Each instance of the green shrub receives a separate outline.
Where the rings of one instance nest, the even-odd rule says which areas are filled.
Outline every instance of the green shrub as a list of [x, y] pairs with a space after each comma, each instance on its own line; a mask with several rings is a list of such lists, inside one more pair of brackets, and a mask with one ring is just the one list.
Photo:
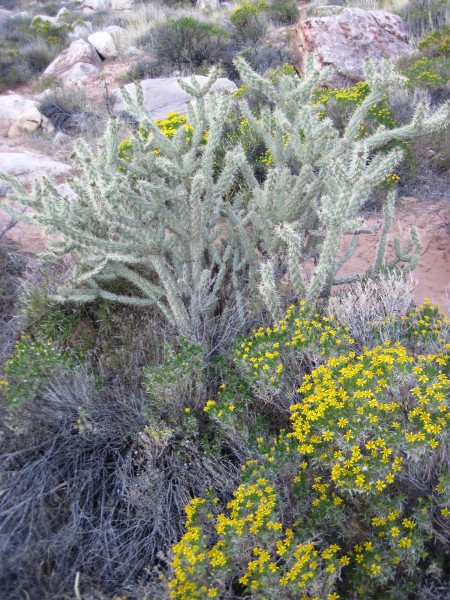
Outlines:
[[30, 33], [44, 40], [53, 45], [61, 46], [66, 41], [68, 32], [70, 28], [66, 23], [56, 24], [56, 25], [49, 21], [40, 17], [35, 17], [30, 24]]
[[171, 19], [154, 27], [149, 34], [149, 38], [141, 38], [140, 45], [154, 52], [158, 61], [171, 67], [186, 68], [194, 68], [218, 63], [226, 56], [230, 46], [230, 40], [226, 31], [213, 24], [197, 20], [191, 17], [181, 17], [177, 19]]
[[419, 52], [419, 59], [411, 58], [409, 60], [412, 64], [402, 71], [403, 75], [408, 78], [408, 85], [412, 87], [424, 87], [434, 91], [447, 85], [450, 78], [450, 25], [443, 29], [435, 32], [423, 38], [418, 44]]
[[[253, 379], [251, 397], [239, 395], [236, 389], [227, 390], [227, 380], [217, 400], [207, 401], [204, 411], [224, 430], [241, 429], [253, 401], [278, 402], [281, 389], [298, 389], [298, 397], [292, 401], [290, 431], [259, 436], [255, 441], [254, 458], [243, 466], [241, 481], [226, 506], [212, 494], [192, 500], [186, 508], [186, 534], [173, 548], [173, 576], [169, 584], [171, 599], [233, 598], [233, 593], [252, 598], [279, 597], [334, 599], [341, 598], [411, 598], [442, 582], [450, 538], [450, 483], [447, 451], [450, 435], [450, 366], [449, 321], [427, 302], [404, 318], [393, 315], [404, 334], [404, 344], [386, 342], [358, 355], [347, 347], [352, 341], [330, 321], [310, 313], [306, 307], [290, 308], [285, 318], [243, 340], [235, 354], [235, 364], [245, 378]], [[298, 373], [297, 382], [289, 380], [303, 355], [315, 348], [325, 363], [307, 374]]]
[[28, 337], [23, 337], [16, 343], [15, 351], [5, 363], [2, 369], [7, 377], [0, 382], [6, 398], [6, 406], [17, 407], [23, 402], [36, 395], [41, 385], [48, 380], [53, 373], [68, 366], [68, 357], [56, 349], [50, 341], [33, 341]]
[[300, 17], [300, 12], [296, 0], [271, 0], [268, 5], [267, 10], [268, 14], [275, 22], [283, 24], [292, 24], [298, 21]]
[[231, 22], [239, 36], [246, 40], [256, 42], [266, 34], [268, 29], [268, 24], [266, 15], [267, 7], [266, 1], [262, 0], [258, 2], [249, 2], [245, 1], [238, 7], [231, 12], [230, 17]]

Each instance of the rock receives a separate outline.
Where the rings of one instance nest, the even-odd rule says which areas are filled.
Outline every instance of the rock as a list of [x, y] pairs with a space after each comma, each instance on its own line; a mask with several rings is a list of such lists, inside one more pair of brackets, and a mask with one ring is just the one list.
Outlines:
[[9, 130], [8, 135], [9, 138], [17, 138], [23, 133], [32, 133], [41, 128], [45, 131], [53, 131], [53, 126], [47, 118], [39, 112], [36, 106], [28, 109], [23, 113], [20, 116], [12, 125]]
[[35, 102], [15, 93], [9, 93], [0, 96], [0, 129], [9, 129], [12, 124], [27, 110], [36, 106], [36, 102]]
[[327, 82], [332, 87], [348, 86], [364, 79], [363, 66], [365, 60], [370, 59], [376, 63], [387, 58], [397, 59], [401, 55], [411, 52], [412, 48], [408, 45], [406, 32], [402, 18], [384, 11], [376, 10], [365, 11], [359, 8], [346, 8], [336, 15], [310, 18], [299, 22], [294, 29], [292, 43], [299, 56], [299, 72], [303, 71], [306, 54], [312, 52], [318, 69], [330, 65], [334, 71]]
[[63, 19], [69, 15], [70, 15], [70, 11], [65, 7], [63, 6], [58, 12], [56, 16], [56, 18], [58, 21]]
[[58, 56], [47, 68], [44, 72], [44, 75], [54, 75], [61, 79], [64, 86], [69, 87], [73, 87], [77, 86], [95, 73], [100, 69], [101, 60], [97, 52], [93, 46], [83, 40], [78, 40], [71, 43], [71, 45]]
[[85, 0], [84, 5], [85, 8], [89, 8], [95, 10], [102, 10], [109, 9], [111, 6], [111, 0]]
[[[170, 112], [175, 112], [186, 113], [186, 104], [194, 99], [179, 86], [177, 78], [173, 77], [171, 78], [162, 78], [148, 79], [141, 81], [144, 97], [144, 104], [146, 108], [153, 117], [163, 117]], [[228, 79], [223, 78], [219, 78], [212, 87], [212, 91], [227, 91], [232, 92], [237, 89], [236, 85]], [[116, 95], [116, 102], [114, 106], [114, 112], [120, 112], [126, 110], [126, 106], [123, 100]], [[125, 88], [132, 97], [136, 94], [136, 87], [133, 83], [125, 86]], [[208, 79], [204, 76], [195, 76], [201, 85], [205, 84]], [[192, 78], [188, 77], [182, 80], [188, 82]]]
[[111, 0], [111, 6], [112, 10], [119, 10], [117, 11], [126, 10], [130, 10], [133, 8], [134, 0]]
[[[22, 182], [34, 180], [49, 174], [56, 175], [66, 172], [69, 168], [68, 164], [53, 160], [47, 157], [30, 152], [0, 152], [0, 172], [11, 176], [18, 177]], [[4, 195], [9, 192], [10, 187], [9, 183], [0, 180], [0, 195]]]
[[97, 51], [101, 57], [106, 58], [113, 58], [117, 56], [117, 49], [113, 38], [110, 32], [106, 31], [98, 31], [88, 36], [88, 41]]

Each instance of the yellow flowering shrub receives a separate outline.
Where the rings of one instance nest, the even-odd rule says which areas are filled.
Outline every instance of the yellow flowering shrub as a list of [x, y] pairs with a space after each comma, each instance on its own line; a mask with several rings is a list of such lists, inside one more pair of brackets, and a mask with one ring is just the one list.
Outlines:
[[255, 440], [253, 456], [242, 468], [241, 481], [226, 504], [211, 495], [193, 500], [186, 508], [186, 534], [173, 548], [173, 574], [169, 584], [171, 598], [179, 600], [232, 597], [269, 598], [273, 593], [283, 598], [321, 599], [354, 598], [406, 598], [443, 567], [450, 540], [450, 480], [447, 457], [450, 434], [450, 362], [449, 321], [428, 301], [398, 321], [403, 341], [385, 343], [356, 352], [347, 331], [332, 320], [311, 313], [305, 305], [290, 307], [284, 319], [240, 342], [234, 353], [234, 364], [241, 376], [223, 383], [216, 400], [209, 400], [203, 410], [224, 429], [238, 427], [258, 386], [273, 386], [274, 394], [292, 384], [293, 359], [313, 350], [323, 358], [311, 372], [299, 375], [295, 401], [290, 405], [290, 431], [266, 432]]

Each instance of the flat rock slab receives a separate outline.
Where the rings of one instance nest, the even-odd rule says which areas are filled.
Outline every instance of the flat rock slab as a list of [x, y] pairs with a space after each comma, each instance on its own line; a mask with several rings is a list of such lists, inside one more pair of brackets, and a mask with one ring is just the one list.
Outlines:
[[[194, 98], [181, 88], [178, 82], [178, 78], [173, 77], [171, 78], [162, 78], [148, 79], [141, 81], [144, 97], [144, 103], [145, 107], [152, 116], [156, 118], [161, 118], [172, 112], [186, 113], [186, 105]], [[211, 88], [212, 92], [226, 91], [231, 92], [235, 91], [237, 88], [233, 82], [225, 78], [219, 78]], [[127, 107], [119, 93], [115, 93], [116, 101], [113, 111], [117, 112], [126, 111]], [[132, 83], [125, 86], [125, 90], [134, 98], [136, 94], [136, 85]], [[203, 76], [195, 76], [201, 86], [207, 82], [207, 77]], [[182, 78], [183, 81], [190, 82], [192, 77]]]
[[331, 66], [333, 70], [327, 84], [333, 87], [345, 87], [364, 80], [363, 65], [368, 58], [376, 63], [389, 58], [396, 59], [412, 50], [408, 43], [406, 30], [403, 21], [399, 16], [380, 10], [365, 10], [358, 8], [346, 8], [338, 14], [322, 17], [311, 18], [301, 21], [296, 25], [292, 39], [292, 44], [299, 54], [299, 71], [303, 73], [306, 55], [312, 51], [316, 67], [321, 68]]
[[[69, 169], [68, 165], [62, 162], [56, 161], [44, 156], [28, 152], [0, 152], [0, 172], [18, 178], [23, 182], [36, 180], [47, 175], [56, 175], [64, 173]], [[6, 181], [0, 180], [0, 196], [6, 195], [10, 189], [10, 185]]]

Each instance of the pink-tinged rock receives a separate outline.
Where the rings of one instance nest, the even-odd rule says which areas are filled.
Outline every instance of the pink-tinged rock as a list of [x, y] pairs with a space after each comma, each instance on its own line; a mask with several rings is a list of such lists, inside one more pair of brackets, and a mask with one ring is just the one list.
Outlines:
[[303, 72], [307, 52], [312, 52], [316, 67], [323, 68], [331, 65], [333, 72], [327, 82], [332, 87], [346, 87], [364, 79], [363, 67], [365, 60], [370, 59], [376, 63], [387, 58], [395, 59], [411, 51], [403, 21], [399, 16], [384, 11], [376, 10], [367, 11], [359, 8], [346, 8], [338, 14], [317, 18], [311, 18], [301, 21], [296, 25], [292, 39], [292, 44], [299, 54], [298, 70]]
[[65, 87], [73, 87], [91, 76], [100, 69], [101, 60], [97, 52], [93, 46], [84, 40], [76, 40], [53, 61], [47, 68], [44, 73], [46, 75], [53, 75], [59, 78]]

